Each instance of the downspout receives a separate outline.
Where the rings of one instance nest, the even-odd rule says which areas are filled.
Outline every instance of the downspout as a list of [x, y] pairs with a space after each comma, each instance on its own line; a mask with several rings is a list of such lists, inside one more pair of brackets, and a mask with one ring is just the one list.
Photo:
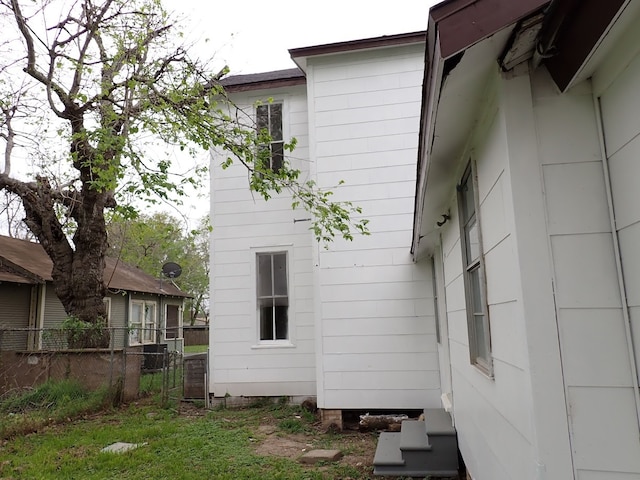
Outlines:
[[629, 312], [626, 290], [621, 259], [619, 240], [616, 223], [608, 158], [606, 153], [604, 132], [600, 99], [594, 94], [594, 108], [596, 116], [597, 126], [602, 159], [606, 193], [612, 234], [612, 239], [616, 269], [621, 300], [627, 346], [632, 377], [632, 382], [636, 412], [636, 422], [640, 433], [640, 393], [638, 377], [636, 348], [634, 343], [631, 320]]

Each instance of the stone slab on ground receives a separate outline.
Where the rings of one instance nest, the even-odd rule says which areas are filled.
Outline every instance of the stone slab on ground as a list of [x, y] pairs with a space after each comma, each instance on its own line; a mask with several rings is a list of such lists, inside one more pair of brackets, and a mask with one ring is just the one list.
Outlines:
[[113, 444], [103, 448], [100, 452], [111, 453], [123, 453], [127, 451], [135, 449], [140, 447], [146, 445], [146, 443], [140, 444], [135, 444], [123, 442], [117, 442]]
[[309, 464], [313, 464], [321, 462], [334, 462], [342, 458], [343, 454], [338, 450], [315, 449], [317, 450], [312, 450], [304, 454], [300, 459], [301, 463]]

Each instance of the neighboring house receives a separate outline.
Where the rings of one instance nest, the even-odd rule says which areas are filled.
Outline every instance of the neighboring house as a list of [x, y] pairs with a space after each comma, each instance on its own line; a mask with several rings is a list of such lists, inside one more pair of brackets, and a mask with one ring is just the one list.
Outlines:
[[265, 202], [250, 191], [244, 165], [221, 169], [224, 153], [214, 152], [212, 160], [212, 288], [210, 391], [215, 397], [268, 396], [317, 397], [318, 406], [326, 413], [332, 410], [339, 424], [341, 409], [417, 409], [440, 406], [440, 385], [430, 265], [414, 263], [410, 253], [425, 39], [425, 32], [419, 32], [296, 49], [290, 52], [299, 69], [235, 76], [224, 81], [229, 97], [246, 112], [254, 113], [258, 126], [271, 128], [272, 168], [277, 169], [282, 153], [282, 141], [295, 137], [299, 143], [288, 160], [302, 172], [301, 180], [314, 179], [319, 188], [333, 190], [335, 200], [350, 200], [363, 209], [362, 215], [370, 221], [371, 236], [356, 236], [352, 242], [337, 239], [326, 248], [314, 239], [307, 212], [291, 209], [291, 199], [285, 192]]
[[[51, 276], [52, 262], [39, 244], [23, 240], [0, 236], [0, 328], [2, 335], [0, 342], [0, 350], [39, 350], [49, 348], [47, 331], [59, 328], [66, 315], [64, 308], [55, 294]], [[108, 293], [104, 300], [107, 305], [108, 323], [113, 330], [114, 347], [119, 347], [136, 345], [167, 344], [170, 350], [182, 350], [182, 314], [184, 298], [188, 296], [169, 281], [153, 277], [136, 268], [124, 264], [107, 256], [104, 278]]]
[[412, 251], [418, 263], [435, 265], [440, 331], [441, 386], [447, 402], [451, 405], [461, 453], [474, 480], [637, 480], [640, 476], [640, 400], [638, 388], [638, 350], [640, 326], [640, 76], [640, 1], [556, 0], [549, 3], [537, 0], [452, 0], [430, 9], [418, 176]]

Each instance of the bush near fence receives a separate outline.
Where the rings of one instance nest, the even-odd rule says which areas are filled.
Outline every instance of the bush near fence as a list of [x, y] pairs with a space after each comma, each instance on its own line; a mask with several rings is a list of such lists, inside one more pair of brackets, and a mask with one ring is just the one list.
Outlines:
[[133, 400], [139, 396], [140, 377], [141, 373], [142, 347], [136, 347], [114, 350], [60, 351], [0, 352], [0, 393], [4, 394], [17, 389], [32, 388], [50, 380], [74, 379], [91, 391], [104, 386], [121, 388], [121, 400], [126, 401]]
[[49, 380], [74, 379], [87, 388], [93, 390], [105, 386], [119, 389], [122, 401], [128, 401], [139, 397], [141, 369], [144, 360], [143, 345], [125, 346], [128, 330], [121, 328], [109, 328], [110, 346], [107, 348], [85, 349], [68, 349], [67, 333], [60, 329], [6, 329], [0, 329], [0, 395], [22, 389], [33, 388]]

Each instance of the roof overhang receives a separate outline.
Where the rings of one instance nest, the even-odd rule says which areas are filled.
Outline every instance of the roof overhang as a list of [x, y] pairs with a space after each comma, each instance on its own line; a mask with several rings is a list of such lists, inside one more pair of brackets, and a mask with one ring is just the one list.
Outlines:
[[298, 68], [288, 69], [261, 73], [237, 75], [227, 77], [221, 80], [221, 84], [227, 93], [236, 93], [240, 92], [280, 88], [307, 84], [304, 72]]
[[554, 0], [550, 6], [540, 38], [539, 49], [540, 60], [544, 62], [553, 79], [562, 92], [574, 85], [590, 77], [612, 46], [623, 32], [640, 9], [640, 0]]
[[411, 251], [415, 259], [431, 251], [438, 241], [438, 223], [447, 212], [454, 189], [458, 160], [463, 153], [467, 140], [476, 120], [489, 78], [498, 61], [513, 42], [521, 22], [539, 13], [547, 6], [549, 0], [524, 0], [515, 2], [511, 0], [451, 0], [440, 3], [430, 10], [427, 34], [426, 65], [423, 92], [415, 203], [413, 237]]
[[291, 57], [296, 64], [302, 71], [306, 72], [308, 58], [313, 57], [339, 54], [362, 50], [386, 48], [402, 45], [406, 45], [416, 43], [424, 43], [426, 32], [424, 31], [415, 32], [369, 38], [342, 42], [290, 49], [289, 53]]

